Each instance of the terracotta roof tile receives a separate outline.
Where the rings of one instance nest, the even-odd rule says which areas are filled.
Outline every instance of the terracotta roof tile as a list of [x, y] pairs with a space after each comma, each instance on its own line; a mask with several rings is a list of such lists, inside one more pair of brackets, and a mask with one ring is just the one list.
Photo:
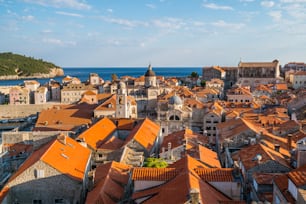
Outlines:
[[289, 172], [288, 176], [293, 182], [297, 187], [305, 186], [306, 184], [306, 165], [302, 166], [296, 169], [291, 171], [292, 172]]
[[[282, 154], [261, 144], [256, 144], [244, 148], [239, 151], [238, 154], [240, 159], [244, 166], [246, 170], [248, 170], [254, 167], [267, 162], [270, 161], [276, 161], [280, 163], [280, 164], [289, 168], [291, 168], [289, 164]], [[261, 158], [260, 163], [255, 159], [257, 155], [261, 155]]]
[[83, 180], [85, 175], [85, 171], [89, 161], [91, 152], [86, 148], [81, 145], [71, 138], [66, 136], [62, 136], [63, 141], [65, 140], [65, 143], [56, 139], [53, 140], [31, 154], [23, 164], [19, 168], [15, 174], [9, 179], [9, 182], [16, 178], [28, 168], [38, 161], [40, 160], [44, 162], [62, 173], [67, 175], [76, 180]]
[[65, 136], [61, 136], [65, 141], [63, 142], [59, 139], [55, 140], [46, 152], [42, 155], [41, 160], [48, 164], [62, 173], [70, 176], [75, 179], [79, 180], [83, 180], [86, 172], [85, 173], [91, 154], [90, 150], [84, 147], [73, 139], [69, 137]]
[[138, 168], [134, 168], [132, 172], [132, 180], [136, 180], [155, 181], [167, 181], [175, 177], [179, 172], [179, 171], [174, 168], [145, 168], [142, 167]]
[[113, 203], [118, 203], [122, 198], [124, 194], [124, 190], [123, 186], [127, 185], [129, 177], [129, 172], [131, 168], [130, 166], [113, 161], [109, 163], [101, 165], [97, 167], [94, 173], [94, 189], [87, 194], [86, 203], [106, 203], [104, 204]]
[[210, 182], [234, 182], [233, 171], [233, 169], [229, 168], [196, 168], [195, 171], [201, 178], [202, 180]]
[[147, 118], [146, 118], [138, 125], [132, 130], [126, 140], [126, 144], [133, 139], [134, 140], [136, 141], [145, 148], [149, 151], [150, 151], [154, 144], [158, 136], [159, 136], [160, 126], [156, 124], [152, 121]]
[[203, 164], [189, 156], [187, 156], [169, 166], [169, 168], [174, 168], [179, 171], [178, 175], [174, 177], [167, 182], [158, 186], [147, 189], [142, 190], [133, 193], [132, 200], [144, 199], [143, 203], [185, 203], [190, 200], [189, 194], [192, 189], [199, 189], [199, 199], [201, 203], [205, 204], [218, 203], [222, 201], [231, 201], [231, 199], [226, 196], [209, 184], [201, 179], [193, 169], [205, 167]]
[[101, 144], [103, 144], [103, 140], [105, 142], [106, 139], [116, 130], [116, 126], [115, 125], [111, 120], [107, 118], [104, 118], [100, 120], [88, 129], [78, 136], [79, 137], [77, 138], [82, 140], [93, 149], [95, 150], [98, 149]]
[[0, 200], [1, 204], [2, 202], [8, 193], [9, 191], [9, 187], [4, 187], [0, 192]]
[[199, 151], [200, 159], [203, 163], [212, 168], [221, 168], [221, 166], [217, 153], [207, 148], [200, 145], [199, 146]]
[[83, 103], [85, 104], [69, 105], [58, 105], [46, 110], [42, 110], [39, 115], [39, 116], [35, 125], [34, 131], [38, 131], [46, 129], [51, 130], [63, 130], [72, 131], [76, 128], [82, 125], [92, 124], [91, 123], [91, 119], [93, 114], [92, 112], [96, 105], [91, 105], [87, 104]]

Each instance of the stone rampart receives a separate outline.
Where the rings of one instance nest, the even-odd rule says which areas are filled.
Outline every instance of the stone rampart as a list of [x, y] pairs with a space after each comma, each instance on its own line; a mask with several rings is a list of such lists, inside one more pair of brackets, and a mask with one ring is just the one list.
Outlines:
[[36, 114], [44, 109], [47, 109], [53, 106], [54, 105], [58, 105], [58, 103], [49, 103], [45, 104], [37, 104], [19, 105], [0, 105], [0, 119], [15, 118], [20, 118], [27, 117], [31, 115]]

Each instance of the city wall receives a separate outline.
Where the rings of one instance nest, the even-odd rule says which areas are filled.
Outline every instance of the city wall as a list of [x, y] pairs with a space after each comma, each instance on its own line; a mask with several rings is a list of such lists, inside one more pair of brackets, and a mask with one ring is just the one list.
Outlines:
[[1, 119], [14, 118], [21, 118], [26, 117], [33, 114], [37, 114], [37, 113], [42, 111], [43, 109], [47, 109], [53, 106], [54, 105], [58, 105], [58, 103], [48, 103], [46, 104], [37, 104], [19, 105], [0, 105], [0, 121]]

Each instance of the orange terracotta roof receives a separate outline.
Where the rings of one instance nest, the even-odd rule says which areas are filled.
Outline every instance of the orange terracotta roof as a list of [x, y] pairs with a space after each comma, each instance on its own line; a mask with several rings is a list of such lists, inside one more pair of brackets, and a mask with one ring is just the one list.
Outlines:
[[136, 126], [134, 125], [138, 124], [138, 120], [134, 119], [124, 118], [114, 118], [110, 119], [116, 124], [118, 130], [131, 130]]
[[106, 100], [100, 105], [94, 110], [115, 110], [116, 106], [116, 96], [115, 94], [113, 95]]
[[141, 167], [137, 168], [137, 167], [133, 169], [132, 174], [132, 180], [136, 180], [153, 181], [167, 181], [175, 177], [179, 172], [179, 171], [174, 168], [145, 168]]
[[99, 146], [99, 149], [115, 150], [117, 150], [123, 146], [124, 142], [124, 141], [120, 139], [115, 136], [112, 136], [111, 138], [107, 140]]
[[83, 95], [92, 95], [90, 96], [98, 95], [96, 93], [90, 90], [88, 90], [84, 92]]
[[272, 62], [240, 62], [238, 66], [241, 67], [245, 68], [260, 67], [275, 67], [277, 65], [278, 61], [274, 61]]
[[[288, 168], [291, 169], [291, 168], [285, 157], [280, 153], [261, 144], [256, 144], [244, 148], [239, 151], [238, 154], [241, 161], [246, 170], [248, 170], [252, 168], [261, 164], [263, 164], [269, 161], [275, 161]], [[259, 163], [256, 159], [255, 159], [257, 155], [261, 155], [261, 159]]]
[[201, 145], [199, 145], [199, 151], [200, 159], [203, 163], [212, 168], [221, 168], [221, 166], [217, 153]]
[[233, 169], [231, 168], [223, 168], [219, 167], [221, 168], [196, 168], [195, 171], [201, 178], [203, 180], [209, 182], [234, 182], [233, 171]]
[[194, 170], [194, 169], [198, 168], [205, 167], [203, 164], [189, 156], [187, 156], [169, 166], [169, 168], [174, 168], [178, 170], [178, 174], [167, 182], [158, 186], [138, 191], [133, 193], [132, 198], [133, 200], [142, 199], [144, 200], [143, 203], [185, 203], [190, 199], [189, 194], [191, 189], [199, 189], [199, 199], [201, 203], [205, 204], [218, 203], [222, 201], [231, 201], [231, 199], [226, 196], [216, 189], [213, 186], [202, 180]]
[[129, 172], [131, 168], [130, 166], [113, 161], [113, 162], [108, 163], [97, 167], [94, 173], [94, 189], [87, 194], [86, 203], [102, 203], [100, 204], [118, 203], [122, 198], [124, 194], [124, 190], [123, 186], [127, 185], [129, 177]]
[[59, 136], [64, 138], [65, 142], [60, 141], [59, 139], [55, 140], [45, 153], [42, 155], [41, 160], [48, 164], [62, 173], [67, 175], [77, 180], [82, 181], [85, 175], [87, 166], [89, 162], [91, 154], [90, 150], [84, 147], [73, 139], [69, 137], [65, 136]]
[[67, 175], [76, 180], [82, 181], [85, 175], [86, 168], [89, 163], [90, 156], [91, 154], [89, 150], [78, 143], [70, 137], [65, 136], [66, 144], [62, 143], [58, 139], [54, 139], [31, 154], [24, 163], [20, 166], [15, 174], [9, 179], [8, 183], [15, 179], [27, 169], [33, 165], [40, 160], [44, 162], [52, 167], [56, 169], [60, 172]]
[[283, 83], [284, 84], [276, 84], [275, 86], [277, 91], [278, 90], [288, 90], [287, 84]]
[[306, 165], [304, 165], [288, 173], [288, 176], [297, 187], [305, 186], [306, 184]]
[[132, 130], [126, 140], [126, 145], [129, 141], [133, 140], [137, 141], [142, 146], [149, 151], [150, 151], [154, 144], [159, 134], [160, 128], [161, 127], [149, 119], [147, 118], [146, 117], [143, 121]]
[[95, 150], [98, 149], [101, 144], [116, 130], [116, 126], [115, 125], [111, 120], [107, 118], [104, 118], [100, 120], [88, 129], [78, 136], [79, 137], [77, 138], [82, 140], [93, 149]]
[[93, 113], [93, 109], [98, 106], [94, 104], [90, 105], [92, 104], [81, 103], [83, 104], [69, 105], [58, 105], [46, 110], [42, 110], [39, 115], [39, 116], [35, 125], [34, 131], [37, 131], [45, 129], [52, 130], [65, 130], [69, 131], [69, 130], [73, 131], [76, 128], [82, 125], [84, 125], [91, 124], [91, 120]]

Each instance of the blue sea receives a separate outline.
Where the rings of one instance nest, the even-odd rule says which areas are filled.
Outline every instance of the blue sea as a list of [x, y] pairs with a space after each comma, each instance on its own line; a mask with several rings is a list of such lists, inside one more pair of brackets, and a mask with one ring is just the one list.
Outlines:
[[[99, 75], [102, 79], [107, 80], [111, 80], [111, 75], [116, 74], [119, 78], [122, 76], [127, 76], [138, 77], [144, 75], [148, 68], [146, 67], [141, 67], [135, 68], [131, 67], [117, 68], [95, 68], [85, 67], [73, 68], [67, 67], [63, 68], [65, 76], [61, 77], [57, 77], [53, 78], [55, 80], [59, 82], [66, 76], [70, 76], [79, 78], [83, 82], [89, 79], [89, 73], [95, 73]], [[172, 77], [182, 77], [189, 76], [192, 72], [196, 72], [200, 75], [202, 75], [202, 67], [181, 67], [177, 68], [173, 67], [160, 67], [154, 68], [153, 66], [153, 70], [157, 76]], [[0, 86], [18, 85], [23, 84], [25, 79], [18, 80], [0, 80]], [[42, 85], [50, 81], [50, 78], [46, 78], [44, 79], [35, 79]]]

